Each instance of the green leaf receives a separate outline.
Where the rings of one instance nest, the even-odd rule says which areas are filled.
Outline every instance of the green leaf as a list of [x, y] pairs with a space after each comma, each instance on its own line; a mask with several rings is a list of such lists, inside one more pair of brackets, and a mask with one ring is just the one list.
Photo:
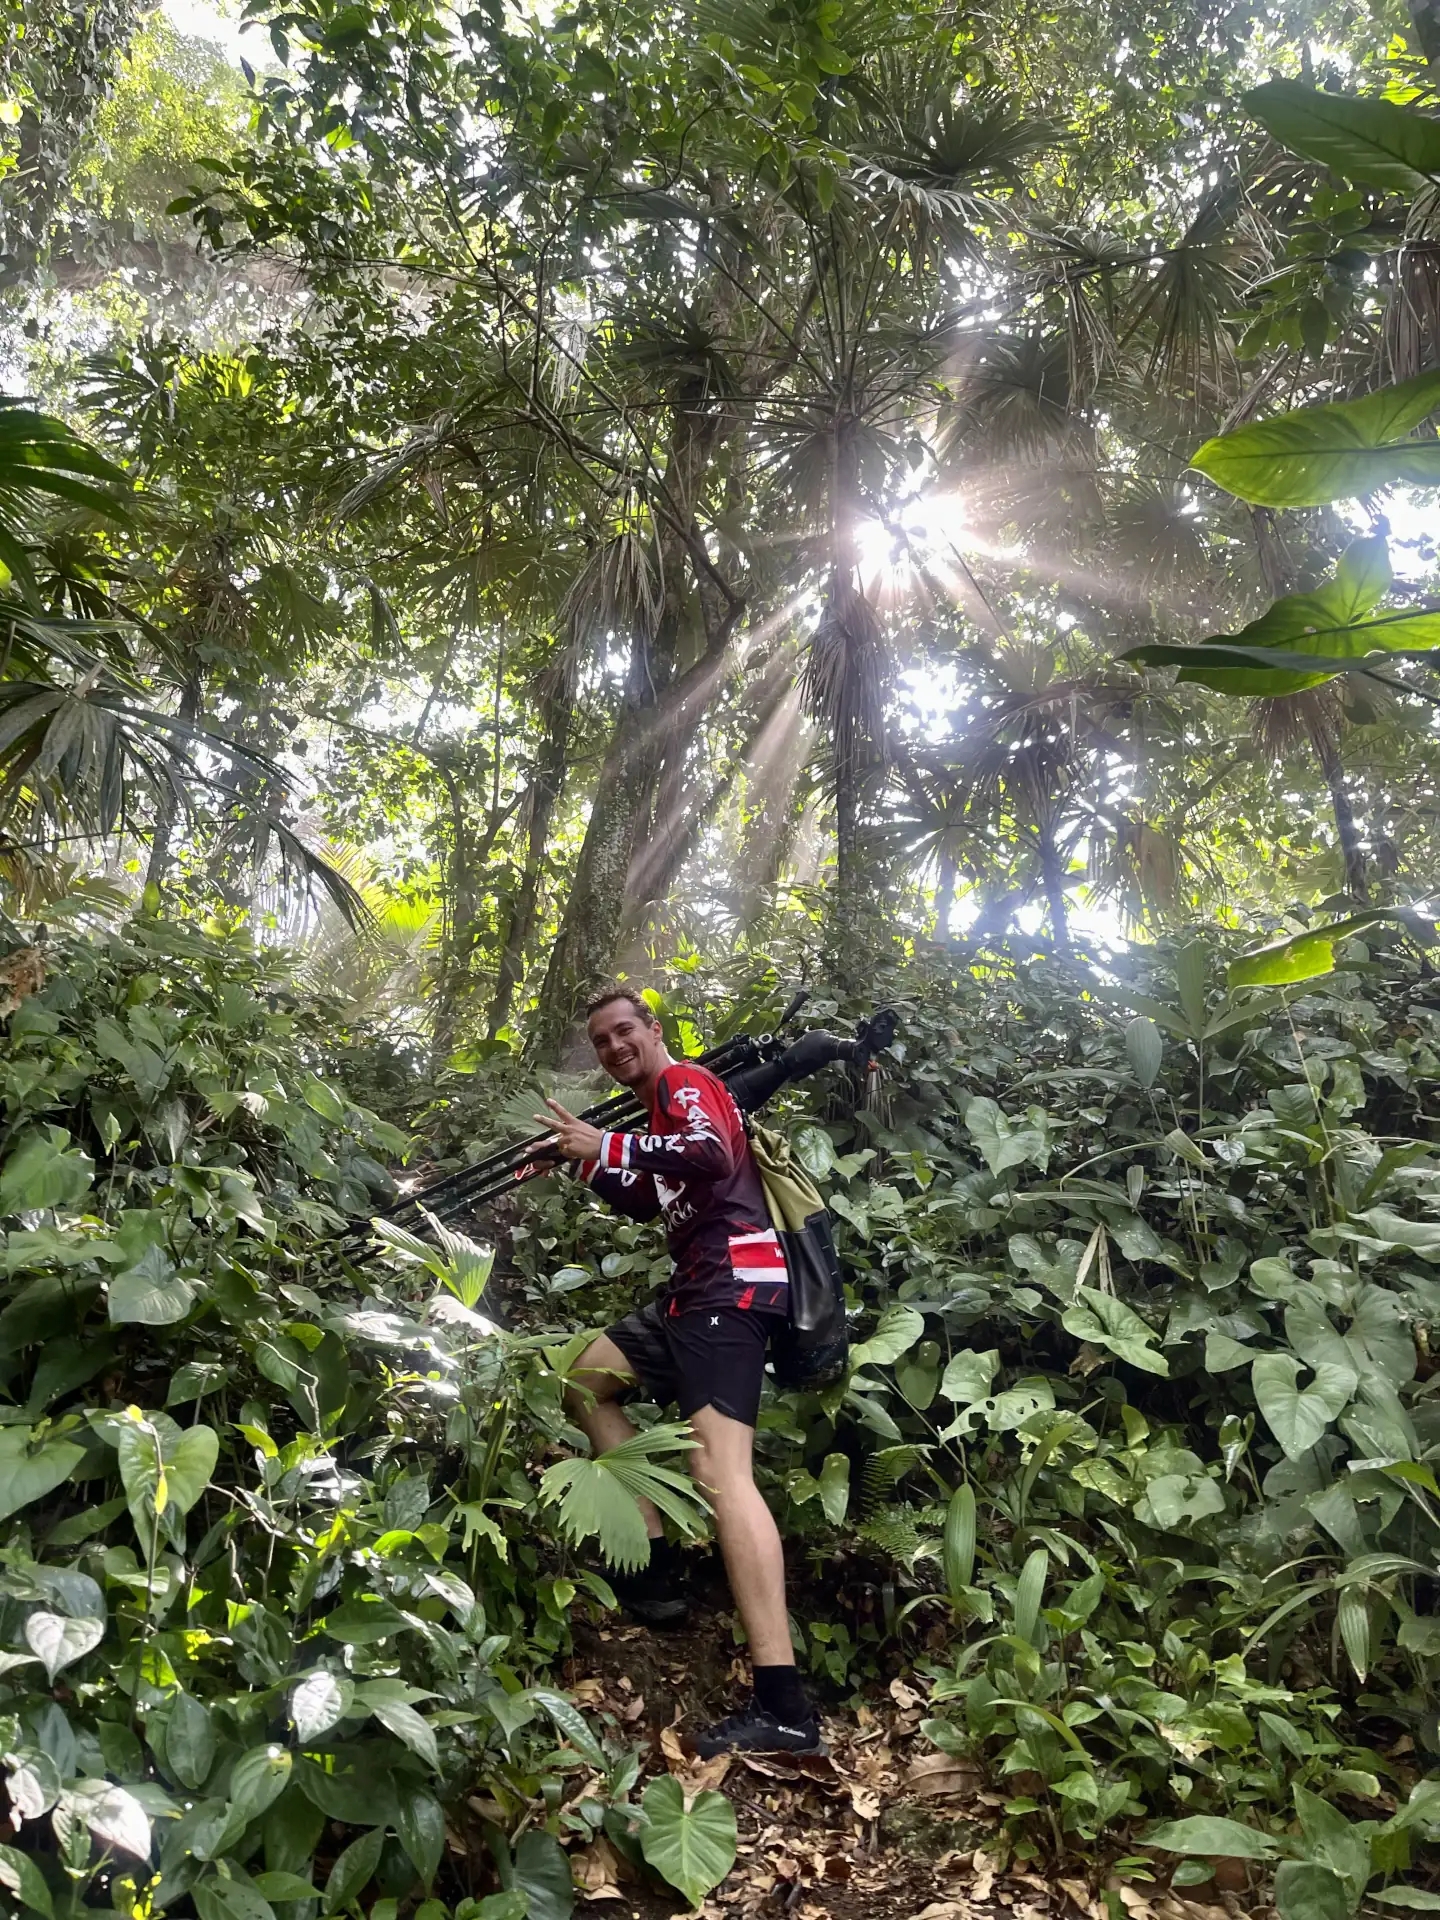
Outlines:
[[152, 1848], [150, 1820], [134, 1794], [105, 1780], [83, 1780], [77, 1782], [61, 1796], [61, 1806], [68, 1804], [100, 1841], [144, 1861]]
[[1273, 81], [1242, 94], [1244, 108], [1281, 144], [1358, 184], [1413, 197], [1428, 184], [1440, 184], [1440, 121], [1386, 101], [1321, 92], [1294, 81]]
[[1414, 1910], [1440, 1911], [1440, 1893], [1404, 1886], [1391, 1886], [1368, 1892], [1367, 1899], [1374, 1902]]
[[961, 1605], [973, 1581], [977, 1532], [977, 1512], [973, 1486], [966, 1482], [955, 1490], [948, 1505], [942, 1545], [942, 1564], [947, 1593], [955, 1606]]
[[[0, 1216], [43, 1209], [63, 1210], [77, 1207], [89, 1192], [93, 1173], [93, 1161], [85, 1154], [69, 1147], [70, 1133], [54, 1126], [25, 1135], [0, 1170]], [[0, 409], [0, 424], [5, 414]]]
[[1163, 1044], [1158, 1027], [1148, 1016], [1138, 1015], [1127, 1024], [1125, 1035], [1125, 1044], [1127, 1057], [1138, 1082], [1144, 1089], [1152, 1086], [1159, 1073], [1163, 1058]]
[[646, 1822], [639, 1839], [646, 1861], [695, 1906], [728, 1875], [736, 1857], [737, 1833], [734, 1811], [727, 1799], [718, 1792], [703, 1789], [688, 1806], [680, 1782], [668, 1774], [649, 1783], [641, 1799]]
[[897, 1303], [893, 1303], [885, 1308], [873, 1333], [851, 1350], [855, 1368], [876, 1364], [892, 1364], [920, 1340], [924, 1332], [924, 1315], [912, 1307]]
[[374, 1875], [384, 1846], [385, 1828], [377, 1827], [363, 1834], [343, 1850], [336, 1859], [327, 1880], [321, 1911], [328, 1915], [349, 1906]]
[[1267, 1835], [1233, 1820], [1217, 1816], [1192, 1816], [1165, 1824], [1144, 1836], [1142, 1844], [1159, 1850], [1197, 1856], [1254, 1859], [1271, 1858], [1276, 1850], [1276, 1843]]
[[604, 1751], [582, 1714], [571, 1701], [551, 1689], [538, 1687], [530, 1689], [530, 1695], [546, 1712], [564, 1738], [592, 1765], [600, 1769], [606, 1766]]
[[419, 1788], [402, 1789], [399, 1794], [397, 1830], [402, 1844], [428, 1892], [444, 1854], [445, 1826], [443, 1810], [433, 1794]]
[[1276, 1871], [1273, 1890], [1274, 1905], [1281, 1920], [1350, 1920], [1356, 1909], [1343, 1878], [1315, 1861], [1284, 1861]]
[[1075, 1303], [1062, 1314], [1062, 1325], [1077, 1338], [1107, 1349], [1129, 1364], [1158, 1375], [1169, 1375], [1168, 1359], [1155, 1349], [1156, 1334], [1141, 1317], [1114, 1296], [1088, 1286], [1078, 1289]]
[[307, 1676], [298, 1683], [291, 1696], [290, 1712], [298, 1740], [303, 1744], [315, 1740], [341, 1721], [351, 1709], [354, 1695], [354, 1684], [347, 1675], [338, 1676], [328, 1671], [318, 1671]]
[[690, 1478], [658, 1463], [656, 1456], [690, 1450], [694, 1438], [685, 1427], [667, 1425], [646, 1429], [594, 1458], [562, 1460], [547, 1468], [540, 1482], [540, 1498], [546, 1504], [558, 1503], [561, 1528], [573, 1543], [594, 1536], [609, 1563], [629, 1571], [647, 1563], [650, 1550], [645, 1522], [636, 1501], [647, 1496], [687, 1534], [694, 1535], [703, 1504]]
[[43, 1664], [52, 1686], [58, 1673], [94, 1649], [104, 1639], [107, 1621], [88, 1618], [74, 1619], [39, 1609], [26, 1620], [24, 1632], [27, 1643]]
[[84, 1457], [84, 1447], [53, 1435], [32, 1448], [31, 1431], [21, 1426], [0, 1427], [0, 1519], [4, 1519], [52, 1491], [66, 1480]]
[[1335, 945], [1370, 925], [1399, 920], [1427, 944], [1434, 944], [1434, 927], [1413, 911], [1402, 909], [1372, 909], [1292, 936], [1240, 957], [1229, 966], [1227, 977], [1230, 988], [1293, 984], [1333, 972], [1335, 961]]
[[184, 1319], [194, 1303], [194, 1288], [176, 1273], [173, 1263], [161, 1248], [149, 1247], [135, 1265], [117, 1274], [108, 1286], [108, 1313], [112, 1324], [170, 1325]]
[[1354, 400], [1297, 409], [1208, 440], [1193, 457], [1190, 465], [1248, 504], [1275, 507], [1310, 507], [1356, 496], [1390, 484], [1430, 485], [1440, 483], [1440, 439], [1419, 441], [1403, 439], [1440, 404], [1440, 369]]
[[1017, 1580], [1014, 1607], [1014, 1631], [1018, 1637], [1033, 1646], [1037, 1645], [1036, 1637], [1041, 1604], [1049, 1569], [1049, 1554], [1045, 1547], [1037, 1547], [1028, 1556]]
[[834, 1526], [842, 1526], [847, 1513], [850, 1495], [850, 1462], [846, 1454], [830, 1453], [825, 1459], [819, 1481], [821, 1504], [827, 1520]]
[[243, 1815], [246, 1823], [262, 1814], [282, 1793], [290, 1778], [293, 1764], [291, 1752], [274, 1742], [248, 1750], [235, 1761], [229, 1780], [229, 1799], [232, 1812], [237, 1818]]
[[46, 1920], [53, 1920], [53, 1903], [49, 1888], [39, 1868], [28, 1854], [8, 1845], [0, 1845], [0, 1885], [24, 1905], [42, 1914]]
[[532, 1829], [523, 1835], [515, 1851], [512, 1873], [514, 1890], [523, 1893], [527, 1898], [526, 1920], [569, 1920], [575, 1901], [574, 1886], [568, 1860], [555, 1837], [545, 1832]]
[[791, 1136], [791, 1146], [805, 1169], [814, 1180], [824, 1178], [834, 1168], [836, 1157], [834, 1144], [828, 1132], [820, 1126], [812, 1124], [798, 1127]]
[[188, 1513], [209, 1485], [218, 1459], [219, 1437], [215, 1431], [203, 1425], [196, 1425], [184, 1430], [179, 1442], [165, 1457], [165, 1472], [169, 1498], [165, 1512]]
[[432, 1770], [439, 1771], [439, 1757], [435, 1733], [429, 1723], [412, 1707], [404, 1702], [380, 1699], [371, 1703], [371, 1710], [377, 1719], [412, 1751], [418, 1754]]
[[986, 1097], [977, 1097], [970, 1101], [964, 1112], [965, 1125], [992, 1174], [998, 1175], [1011, 1168], [1031, 1161], [1043, 1168], [1048, 1158], [1049, 1145], [1043, 1131], [1039, 1128], [1013, 1119], [1002, 1111], [995, 1101]]
[[170, 1770], [183, 1785], [197, 1791], [204, 1786], [213, 1766], [218, 1744], [209, 1710], [190, 1694], [182, 1692], [177, 1694], [170, 1707], [165, 1727], [165, 1754]]
[[1302, 1392], [1297, 1385], [1301, 1364], [1289, 1353], [1258, 1354], [1252, 1365], [1251, 1382], [1261, 1413], [1289, 1459], [1299, 1459], [1306, 1455], [1348, 1404], [1357, 1383], [1355, 1373], [1330, 1364], [1316, 1368], [1314, 1381]]
[[948, 1364], [940, 1382], [939, 1391], [942, 1396], [959, 1405], [972, 1405], [988, 1397], [999, 1365], [999, 1354], [997, 1348], [982, 1352], [966, 1351], [954, 1355]]
[[218, 1873], [196, 1883], [192, 1890], [192, 1896], [201, 1920], [275, 1920], [273, 1910], [263, 1895], [252, 1886], [225, 1874]]

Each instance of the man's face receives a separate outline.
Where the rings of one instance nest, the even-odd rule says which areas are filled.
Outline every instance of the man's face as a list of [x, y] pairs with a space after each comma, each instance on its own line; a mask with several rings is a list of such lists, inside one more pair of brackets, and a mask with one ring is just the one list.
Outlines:
[[665, 1052], [661, 1027], [648, 1016], [638, 1013], [628, 1000], [616, 1000], [600, 1008], [588, 1020], [588, 1032], [599, 1063], [620, 1085], [633, 1088], [650, 1079], [663, 1063]]

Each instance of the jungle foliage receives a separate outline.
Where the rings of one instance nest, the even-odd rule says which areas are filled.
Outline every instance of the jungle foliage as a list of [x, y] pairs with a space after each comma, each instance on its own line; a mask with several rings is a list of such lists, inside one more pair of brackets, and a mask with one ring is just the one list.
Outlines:
[[730, 1801], [648, 1771], [634, 1728], [567, 1695], [563, 1664], [615, 1604], [604, 1573], [647, 1554], [637, 1492], [703, 1551], [683, 1432], [656, 1414], [630, 1446], [590, 1459], [562, 1404], [583, 1340], [667, 1270], [659, 1239], [550, 1179], [459, 1233], [387, 1225], [397, 1189], [525, 1131], [587, 987], [615, 967], [650, 978], [675, 1053], [771, 1025], [798, 982], [832, 1024], [894, 1000], [903, 1026], [876, 1079], [831, 1076], [787, 1095], [777, 1114], [836, 1216], [855, 1321], [848, 1376], [823, 1394], [767, 1393], [760, 1472], [791, 1552], [797, 1654], [832, 1706], [903, 1688], [930, 1768], [996, 1788], [995, 1858], [1199, 1890], [1237, 1861], [1285, 1920], [1440, 1907], [1440, 1569], [1435, 696], [1440, 167], [1433, 10], [1113, 4], [1101, 9], [814, 3], [441, 10], [424, 0], [253, 0], [246, 73], [125, 4], [0, 0], [0, 375], [0, 1020], [0, 1736], [13, 1820], [0, 1885], [18, 1912], [134, 1920], [567, 1920], [574, 1864], [599, 1843], [697, 1905], [737, 1858]]

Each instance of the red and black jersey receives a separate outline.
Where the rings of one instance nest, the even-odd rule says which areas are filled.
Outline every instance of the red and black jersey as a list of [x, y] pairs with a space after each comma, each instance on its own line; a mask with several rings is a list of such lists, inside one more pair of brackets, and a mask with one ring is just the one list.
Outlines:
[[787, 1309], [788, 1283], [780, 1241], [771, 1226], [763, 1191], [738, 1107], [725, 1084], [702, 1065], [678, 1061], [663, 1069], [656, 1082], [648, 1133], [605, 1131], [598, 1160], [581, 1163], [580, 1175], [616, 1209], [643, 1221], [663, 1215], [674, 1268], [667, 1308], [674, 1315], [709, 1306], [729, 1306], [783, 1314]]

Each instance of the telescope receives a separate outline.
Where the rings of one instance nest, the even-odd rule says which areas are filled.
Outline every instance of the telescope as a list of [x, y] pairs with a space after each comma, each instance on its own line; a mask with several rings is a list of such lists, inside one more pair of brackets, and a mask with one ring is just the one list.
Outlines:
[[[884, 1007], [859, 1023], [852, 1038], [815, 1028], [790, 1041], [784, 1035], [809, 996], [804, 991], [795, 996], [773, 1033], [736, 1035], [691, 1062], [707, 1068], [725, 1083], [743, 1114], [757, 1111], [784, 1086], [842, 1061], [868, 1068], [895, 1037], [899, 1014]], [[552, 1172], [562, 1163], [548, 1150], [551, 1135], [545, 1131], [495, 1151], [412, 1192], [383, 1218], [423, 1238], [430, 1221], [448, 1223], [485, 1207], [526, 1182]], [[601, 1129], [620, 1130], [649, 1119], [635, 1095], [625, 1092], [587, 1108], [579, 1117]], [[368, 1229], [357, 1229], [344, 1239], [358, 1244], [369, 1238]]]

